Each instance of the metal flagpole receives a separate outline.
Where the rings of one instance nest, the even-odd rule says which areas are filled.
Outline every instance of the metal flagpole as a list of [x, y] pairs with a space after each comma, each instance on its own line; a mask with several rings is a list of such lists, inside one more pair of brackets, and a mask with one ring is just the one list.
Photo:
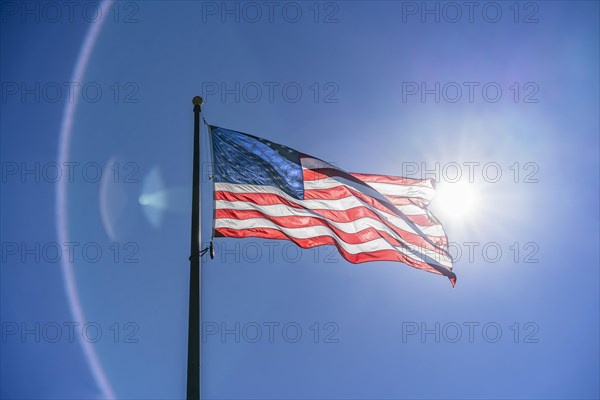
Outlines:
[[201, 239], [200, 222], [200, 189], [199, 152], [200, 140], [199, 136], [200, 128], [200, 118], [201, 108], [203, 100], [200, 96], [193, 97], [194, 128], [193, 171], [192, 215], [191, 236], [190, 271], [189, 308], [188, 343], [187, 388], [187, 400], [200, 400], [200, 394], [200, 277], [200, 243]]

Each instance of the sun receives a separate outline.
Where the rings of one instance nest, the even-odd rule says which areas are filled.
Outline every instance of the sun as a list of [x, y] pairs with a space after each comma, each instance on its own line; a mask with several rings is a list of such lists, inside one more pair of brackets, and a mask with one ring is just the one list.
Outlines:
[[459, 182], [453, 183], [441, 182], [437, 188], [434, 202], [441, 218], [447, 219], [464, 221], [467, 220], [472, 220], [477, 216], [480, 205], [481, 196], [473, 183], [463, 182]]

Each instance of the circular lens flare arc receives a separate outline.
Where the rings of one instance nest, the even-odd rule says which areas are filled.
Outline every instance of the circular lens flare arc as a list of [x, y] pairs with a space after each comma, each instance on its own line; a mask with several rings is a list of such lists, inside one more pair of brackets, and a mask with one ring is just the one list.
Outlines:
[[[90, 59], [94, 47], [105, 19], [105, 17], [92, 24], [88, 30], [79, 54], [71, 80], [75, 82], [81, 82]], [[92, 373], [105, 399], [114, 399], [115, 395], [95, 350], [91, 343], [79, 340]], [[59, 138], [59, 165], [64, 165], [70, 153], [70, 145], [72, 134], [73, 121], [78, 101], [77, 96], [73, 101], [67, 103], [64, 109]], [[81, 324], [85, 324], [85, 318], [75, 282], [72, 265], [63, 259], [62, 270], [71, 312], [75, 320]], [[56, 200], [57, 233], [61, 242], [68, 242], [67, 189], [66, 181], [62, 180], [57, 187]], [[107, 15], [108, 11], [113, 4], [113, 0], [103, 0], [101, 4], [102, 15]]]

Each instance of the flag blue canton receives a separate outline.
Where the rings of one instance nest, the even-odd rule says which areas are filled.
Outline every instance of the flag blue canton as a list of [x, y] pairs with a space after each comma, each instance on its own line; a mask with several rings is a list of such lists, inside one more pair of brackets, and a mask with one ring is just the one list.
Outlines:
[[293, 149], [258, 137], [218, 127], [210, 126], [211, 132], [214, 164], [213, 169], [214, 182], [221, 182], [270, 186], [278, 188], [297, 199], [304, 199], [303, 174], [300, 159], [300, 153]]

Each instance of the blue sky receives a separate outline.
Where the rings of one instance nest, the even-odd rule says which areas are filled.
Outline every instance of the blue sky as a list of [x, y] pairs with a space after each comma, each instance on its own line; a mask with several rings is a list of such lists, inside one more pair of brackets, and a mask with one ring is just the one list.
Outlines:
[[[209, 399], [292, 398], [599, 398], [599, 173], [599, 11], [597, 2], [480, 2], [471, 15], [463, 5], [460, 18], [448, 3], [380, 2], [281, 3], [270, 12], [266, 3], [174, 2], [105, 3], [103, 23], [93, 21], [97, 3], [76, 3], [71, 22], [66, 4], [58, 2], [61, 17], [42, 3], [2, 2], [0, 42], [2, 92], [1, 145], [2, 172], [1, 213], [2, 226], [0, 395], [4, 398], [184, 398], [186, 377], [187, 305], [193, 117], [191, 98], [205, 96], [204, 116], [209, 123], [257, 135], [331, 162], [348, 171], [420, 177], [428, 171], [438, 180], [439, 197], [431, 204], [453, 243], [457, 284], [453, 290], [446, 279], [396, 263], [348, 264], [329, 247], [303, 251], [281, 241], [216, 239], [217, 257], [202, 266], [202, 396]], [[202, 239], [211, 237], [211, 184], [203, 179]], [[209, 159], [206, 130], [203, 126], [202, 161], [207, 176]], [[65, 110], [73, 110], [71, 135], [65, 135]], [[153, 196], [153, 204], [140, 205], [140, 195]], [[72, 263], [66, 242], [75, 243]], [[68, 87], [74, 87], [76, 102], [68, 97]], [[62, 177], [54, 179], [57, 164]]]

